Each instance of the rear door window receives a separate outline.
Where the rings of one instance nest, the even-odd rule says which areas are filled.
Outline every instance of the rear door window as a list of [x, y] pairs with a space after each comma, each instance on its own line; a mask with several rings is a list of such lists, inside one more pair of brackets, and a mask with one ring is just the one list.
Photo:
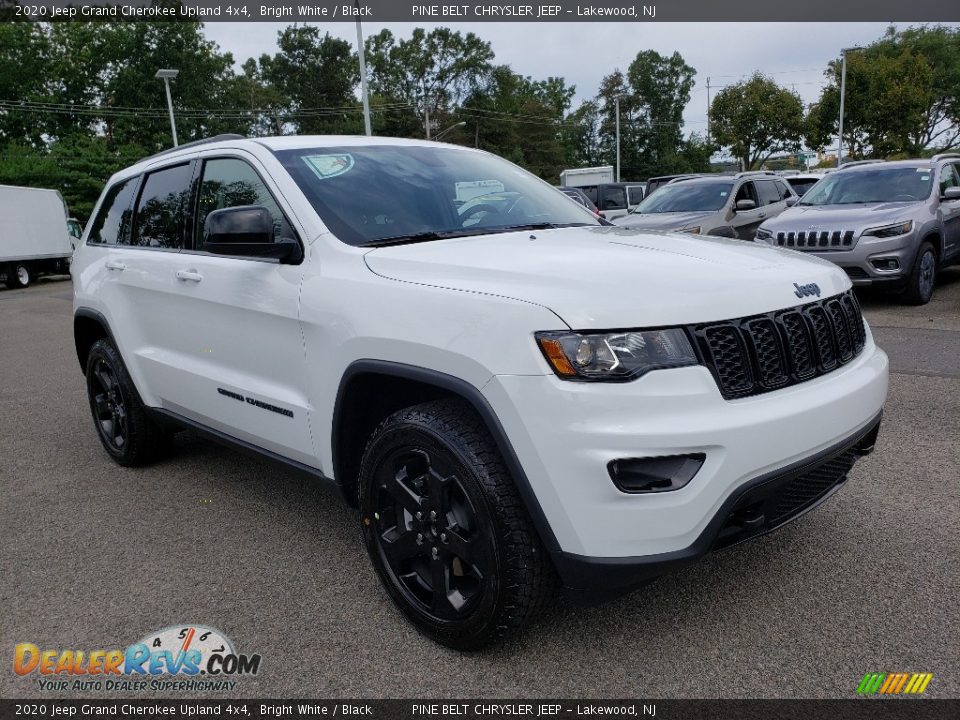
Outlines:
[[584, 186], [580, 188], [587, 196], [594, 205], [595, 206], [599, 206], [598, 195], [598, 187], [594, 185], [595, 186]]
[[627, 189], [628, 202], [631, 207], [638, 205], [643, 199], [643, 186], [629, 186]]
[[156, 171], [146, 175], [136, 208], [133, 245], [149, 248], [170, 249], [182, 249], [182, 211], [185, 207], [191, 178], [191, 163], [186, 163]]
[[129, 228], [131, 213], [130, 205], [140, 177], [134, 177], [117, 183], [108, 190], [100, 209], [91, 226], [88, 238], [88, 244], [109, 245], [120, 245], [129, 244], [129, 237], [127, 232]]
[[770, 180], [760, 180], [755, 183], [759, 199], [758, 206], [764, 206], [774, 204], [781, 202], [781, 195], [774, 181]]

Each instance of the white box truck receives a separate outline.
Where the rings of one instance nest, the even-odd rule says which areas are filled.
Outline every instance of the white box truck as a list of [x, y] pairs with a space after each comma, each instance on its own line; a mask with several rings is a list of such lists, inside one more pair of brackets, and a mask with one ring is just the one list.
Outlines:
[[603, 166], [571, 169], [563, 170], [560, 175], [560, 187], [578, 187], [596, 185], [614, 182], [614, 167], [609, 165]]
[[46, 274], [68, 274], [73, 247], [67, 224], [68, 215], [65, 203], [60, 193], [54, 190], [0, 185], [0, 279], [4, 279], [9, 288], [26, 288], [36, 277]]

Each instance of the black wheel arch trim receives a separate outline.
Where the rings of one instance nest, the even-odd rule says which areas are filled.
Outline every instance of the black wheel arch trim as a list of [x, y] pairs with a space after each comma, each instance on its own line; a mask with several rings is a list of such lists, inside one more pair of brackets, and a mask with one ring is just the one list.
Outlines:
[[98, 311], [87, 307], [78, 307], [74, 314], [74, 334], [75, 346], [78, 360], [82, 373], [86, 374], [86, 358], [81, 354], [81, 350], [76, 333], [76, 320], [82, 318], [94, 321], [101, 326], [110, 340], [119, 351], [119, 347], [116, 342], [109, 323], [104, 315]]
[[361, 374], [377, 374], [395, 377], [434, 386], [457, 396], [469, 403], [482, 419], [492, 437], [513, 479], [522, 500], [546, 549], [553, 555], [560, 552], [560, 546], [509, 438], [493, 408], [477, 387], [462, 379], [439, 371], [397, 362], [372, 359], [360, 359], [350, 364], [341, 377], [334, 407], [331, 441], [333, 476], [346, 497], [347, 485], [338, 471], [343, 460], [340, 456], [339, 448], [342, 437], [342, 420], [345, 391], [352, 379]]

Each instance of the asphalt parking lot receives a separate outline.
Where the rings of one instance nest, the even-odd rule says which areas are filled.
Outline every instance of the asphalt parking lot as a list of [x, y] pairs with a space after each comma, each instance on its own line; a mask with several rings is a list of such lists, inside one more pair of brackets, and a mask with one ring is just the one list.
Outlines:
[[944, 272], [934, 302], [922, 308], [903, 307], [882, 296], [861, 297], [878, 342], [892, 357], [891, 392], [876, 453], [857, 464], [846, 487], [822, 508], [776, 533], [715, 555], [611, 604], [587, 610], [560, 604], [519, 640], [485, 653], [462, 655], [423, 639], [404, 622], [381, 589], [363, 551], [356, 517], [329, 488], [186, 434], [179, 436], [174, 456], [153, 467], [128, 471], [109, 462], [94, 433], [71, 335], [71, 286], [68, 280], [45, 280], [26, 290], [0, 292], [0, 698], [42, 696], [34, 679], [17, 678], [11, 670], [13, 645], [28, 641], [45, 648], [85, 650], [125, 646], [160, 628], [189, 621], [219, 628], [244, 652], [263, 655], [260, 675], [240, 680], [232, 695], [246, 697], [851, 697], [865, 672], [933, 672], [927, 696], [960, 697], [960, 449], [960, 267]]

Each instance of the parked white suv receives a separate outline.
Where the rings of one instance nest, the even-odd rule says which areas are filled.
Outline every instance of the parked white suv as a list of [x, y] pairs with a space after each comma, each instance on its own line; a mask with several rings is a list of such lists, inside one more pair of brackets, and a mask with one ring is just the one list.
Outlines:
[[[229, 138], [176, 149], [147, 159], [111, 177], [73, 260], [76, 347], [97, 432], [108, 454], [123, 466], [156, 459], [174, 431], [188, 427], [336, 483], [358, 514], [372, 564], [396, 605], [426, 634], [452, 647], [478, 648], [523, 626], [561, 586], [581, 601], [616, 595], [708, 552], [776, 528], [821, 502], [840, 486], [857, 457], [872, 450], [887, 390], [887, 358], [874, 344], [845, 274], [832, 264], [773, 247], [726, 239], [658, 235], [609, 226], [543, 182], [500, 158], [473, 149], [392, 138], [286, 137], [254, 139]], [[478, 201], [486, 193], [510, 203]]]

